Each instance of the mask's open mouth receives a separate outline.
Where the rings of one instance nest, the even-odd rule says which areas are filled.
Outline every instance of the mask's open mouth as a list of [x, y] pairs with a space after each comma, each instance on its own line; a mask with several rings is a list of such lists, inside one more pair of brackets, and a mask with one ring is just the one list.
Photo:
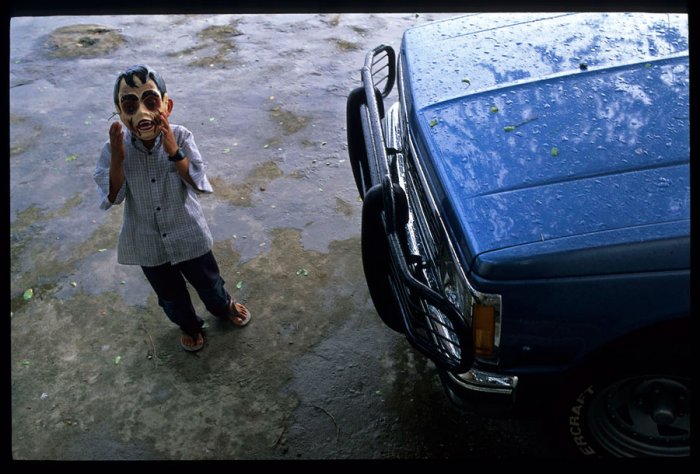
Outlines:
[[155, 122], [148, 120], [141, 120], [137, 125], [137, 130], [140, 132], [147, 132], [152, 131], [155, 127], [156, 126]]

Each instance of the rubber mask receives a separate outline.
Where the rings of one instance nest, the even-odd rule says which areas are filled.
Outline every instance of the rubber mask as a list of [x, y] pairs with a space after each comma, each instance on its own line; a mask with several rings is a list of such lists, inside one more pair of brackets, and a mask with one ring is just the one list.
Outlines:
[[119, 115], [121, 120], [134, 135], [140, 139], [147, 141], [156, 138], [160, 133], [160, 113], [167, 114], [167, 93], [162, 98], [154, 81], [150, 79], [145, 83], [141, 83], [139, 77], [134, 77], [135, 87], [129, 86], [123, 78], [119, 88]]

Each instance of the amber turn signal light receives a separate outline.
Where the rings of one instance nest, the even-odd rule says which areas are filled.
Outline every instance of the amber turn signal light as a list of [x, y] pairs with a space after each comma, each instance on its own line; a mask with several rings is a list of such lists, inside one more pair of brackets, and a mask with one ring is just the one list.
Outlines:
[[474, 351], [475, 355], [488, 357], [493, 355], [494, 348], [495, 328], [495, 308], [492, 306], [474, 304], [472, 309], [473, 335]]

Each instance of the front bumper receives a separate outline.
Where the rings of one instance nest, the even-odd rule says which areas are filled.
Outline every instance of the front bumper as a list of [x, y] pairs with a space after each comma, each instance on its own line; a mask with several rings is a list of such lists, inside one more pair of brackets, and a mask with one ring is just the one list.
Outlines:
[[511, 412], [515, 405], [518, 382], [518, 377], [487, 372], [473, 368], [463, 373], [456, 374], [452, 372], [442, 370], [438, 370], [444, 390], [451, 402], [462, 409], [475, 411], [487, 414], [502, 414]]

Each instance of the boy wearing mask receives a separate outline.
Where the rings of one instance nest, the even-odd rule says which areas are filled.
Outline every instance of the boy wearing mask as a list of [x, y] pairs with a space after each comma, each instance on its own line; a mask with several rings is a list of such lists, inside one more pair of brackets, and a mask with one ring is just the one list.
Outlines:
[[184, 127], [169, 123], [174, 101], [168, 96], [164, 80], [158, 73], [145, 65], [134, 65], [118, 76], [114, 88], [114, 103], [122, 123], [112, 122], [109, 132], [109, 140], [103, 147], [94, 175], [102, 201], [100, 207], [106, 209], [124, 202], [124, 217], [118, 243], [118, 263], [126, 265], [140, 265], [167, 317], [182, 329], [181, 344], [186, 351], [197, 351], [204, 346], [203, 320], [196, 314], [186, 287], [185, 279], [194, 287], [208, 311], [215, 316], [229, 319], [235, 326], [244, 326], [250, 322], [251, 315], [247, 308], [234, 300], [225, 288], [216, 260], [211, 250], [213, 240], [197, 195], [214, 192], [205, 173], [207, 164], [202, 158], [190, 131]]

